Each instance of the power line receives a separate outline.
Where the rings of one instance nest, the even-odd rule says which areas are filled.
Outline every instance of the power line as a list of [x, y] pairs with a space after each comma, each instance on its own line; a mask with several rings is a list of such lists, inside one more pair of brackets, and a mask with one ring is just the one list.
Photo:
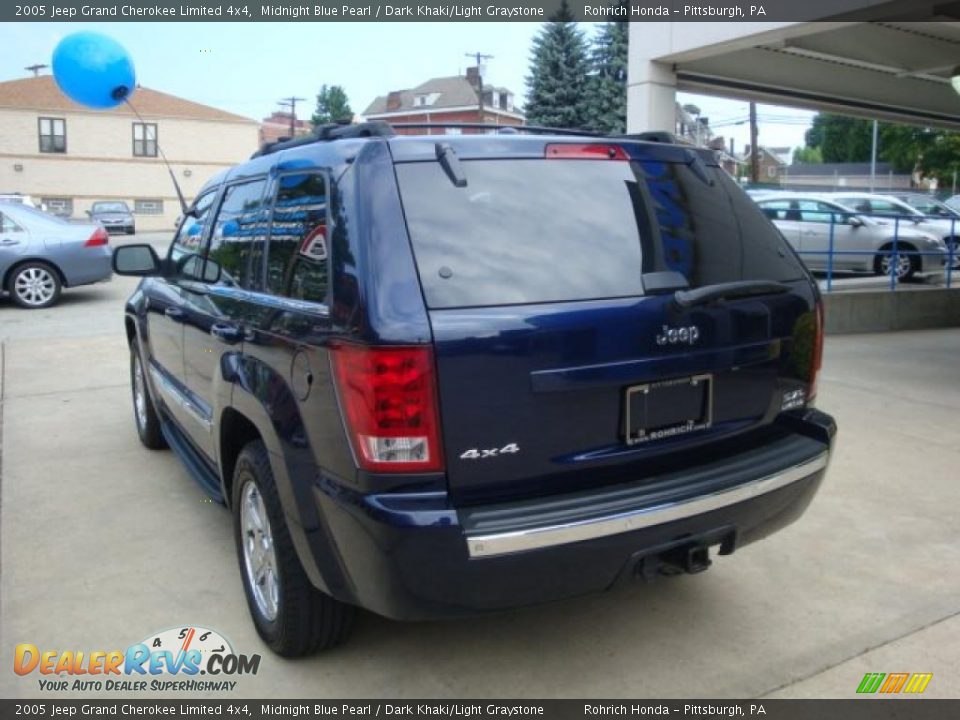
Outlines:
[[494, 55], [486, 54], [479, 51], [473, 53], [465, 53], [465, 56], [474, 59], [476, 63], [477, 75], [477, 86], [478, 106], [479, 114], [478, 121], [483, 123], [483, 79], [481, 69], [483, 59], [484, 60], [494, 59]]
[[290, 107], [290, 134], [291, 138], [295, 137], [296, 131], [296, 104], [301, 101], [305, 101], [306, 98], [290, 96], [283, 98], [276, 103], [282, 107]]

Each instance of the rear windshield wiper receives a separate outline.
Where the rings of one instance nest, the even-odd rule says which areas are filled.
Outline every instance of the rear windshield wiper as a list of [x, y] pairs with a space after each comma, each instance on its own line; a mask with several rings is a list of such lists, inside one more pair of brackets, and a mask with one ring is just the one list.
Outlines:
[[435, 148], [437, 159], [448, 177], [455, 187], [462, 188], [467, 186], [467, 180], [461, 162], [452, 147], [447, 143], [436, 143]]
[[780, 282], [761, 280], [749, 280], [715, 284], [704, 286], [691, 290], [679, 290], [674, 293], [674, 301], [679, 307], [684, 309], [723, 300], [763, 295], [782, 294], [790, 291], [790, 287]]

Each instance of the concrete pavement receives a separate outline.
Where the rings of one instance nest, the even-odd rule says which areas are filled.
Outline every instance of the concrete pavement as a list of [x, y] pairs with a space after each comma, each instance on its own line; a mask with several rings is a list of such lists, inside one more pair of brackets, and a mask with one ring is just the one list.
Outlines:
[[46, 311], [22, 311], [0, 300], [0, 337], [3, 341], [0, 542], [0, 696], [41, 697], [36, 674], [22, 679], [11, 672], [13, 647], [25, 641], [47, 649], [118, 650], [166, 628], [197, 624], [221, 631], [239, 652], [263, 655], [259, 674], [241, 679], [232, 697], [794, 697], [852, 697], [864, 672], [934, 672], [926, 696], [960, 697], [960, 581], [955, 570], [960, 549], [960, 422], [960, 329], [828, 338], [819, 405], [839, 419], [840, 435], [832, 469], [817, 499], [801, 521], [763, 542], [717, 560], [710, 571], [598, 596], [480, 619], [402, 625], [363, 613], [351, 642], [334, 652], [299, 661], [279, 660], [262, 645], [249, 622], [233, 548], [228, 511], [207, 501], [171, 452], [148, 452], [136, 440], [128, 387], [128, 358], [122, 330], [122, 302], [136, 282], [119, 278], [108, 284], [65, 293], [62, 305]]

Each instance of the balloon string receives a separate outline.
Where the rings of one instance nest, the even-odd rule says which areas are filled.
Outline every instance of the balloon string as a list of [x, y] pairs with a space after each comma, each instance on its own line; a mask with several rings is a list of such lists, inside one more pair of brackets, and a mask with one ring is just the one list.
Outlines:
[[[187, 205], [180, 187], [172, 168], [161, 146], [156, 135], [153, 139], [156, 145], [158, 152], [167, 168], [177, 194], [178, 199], [181, 207], [182, 214], [186, 215], [187, 209]], [[144, 127], [144, 143], [148, 139], [147, 134], [147, 123], [131, 102], [129, 96], [123, 100], [132, 111]]]

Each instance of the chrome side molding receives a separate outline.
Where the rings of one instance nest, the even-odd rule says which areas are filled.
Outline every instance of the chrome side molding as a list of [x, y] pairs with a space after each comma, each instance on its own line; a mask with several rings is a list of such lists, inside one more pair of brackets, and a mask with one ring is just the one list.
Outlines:
[[159, 370], [151, 363], [149, 367], [149, 372], [154, 383], [163, 395], [166, 401], [181, 408], [187, 413], [208, 433], [212, 432], [212, 419], [186, 395], [178, 388]]
[[470, 558], [494, 557], [513, 553], [545, 548], [604, 537], [667, 523], [705, 513], [744, 501], [780, 489], [805, 478], [825, 468], [829, 461], [829, 452], [825, 451], [818, 456], [780, 472], [707, 495], [683, 501], [641, 508], [634, 511], [568, 523], [486, 535], [468, 535], [466, 539]]

